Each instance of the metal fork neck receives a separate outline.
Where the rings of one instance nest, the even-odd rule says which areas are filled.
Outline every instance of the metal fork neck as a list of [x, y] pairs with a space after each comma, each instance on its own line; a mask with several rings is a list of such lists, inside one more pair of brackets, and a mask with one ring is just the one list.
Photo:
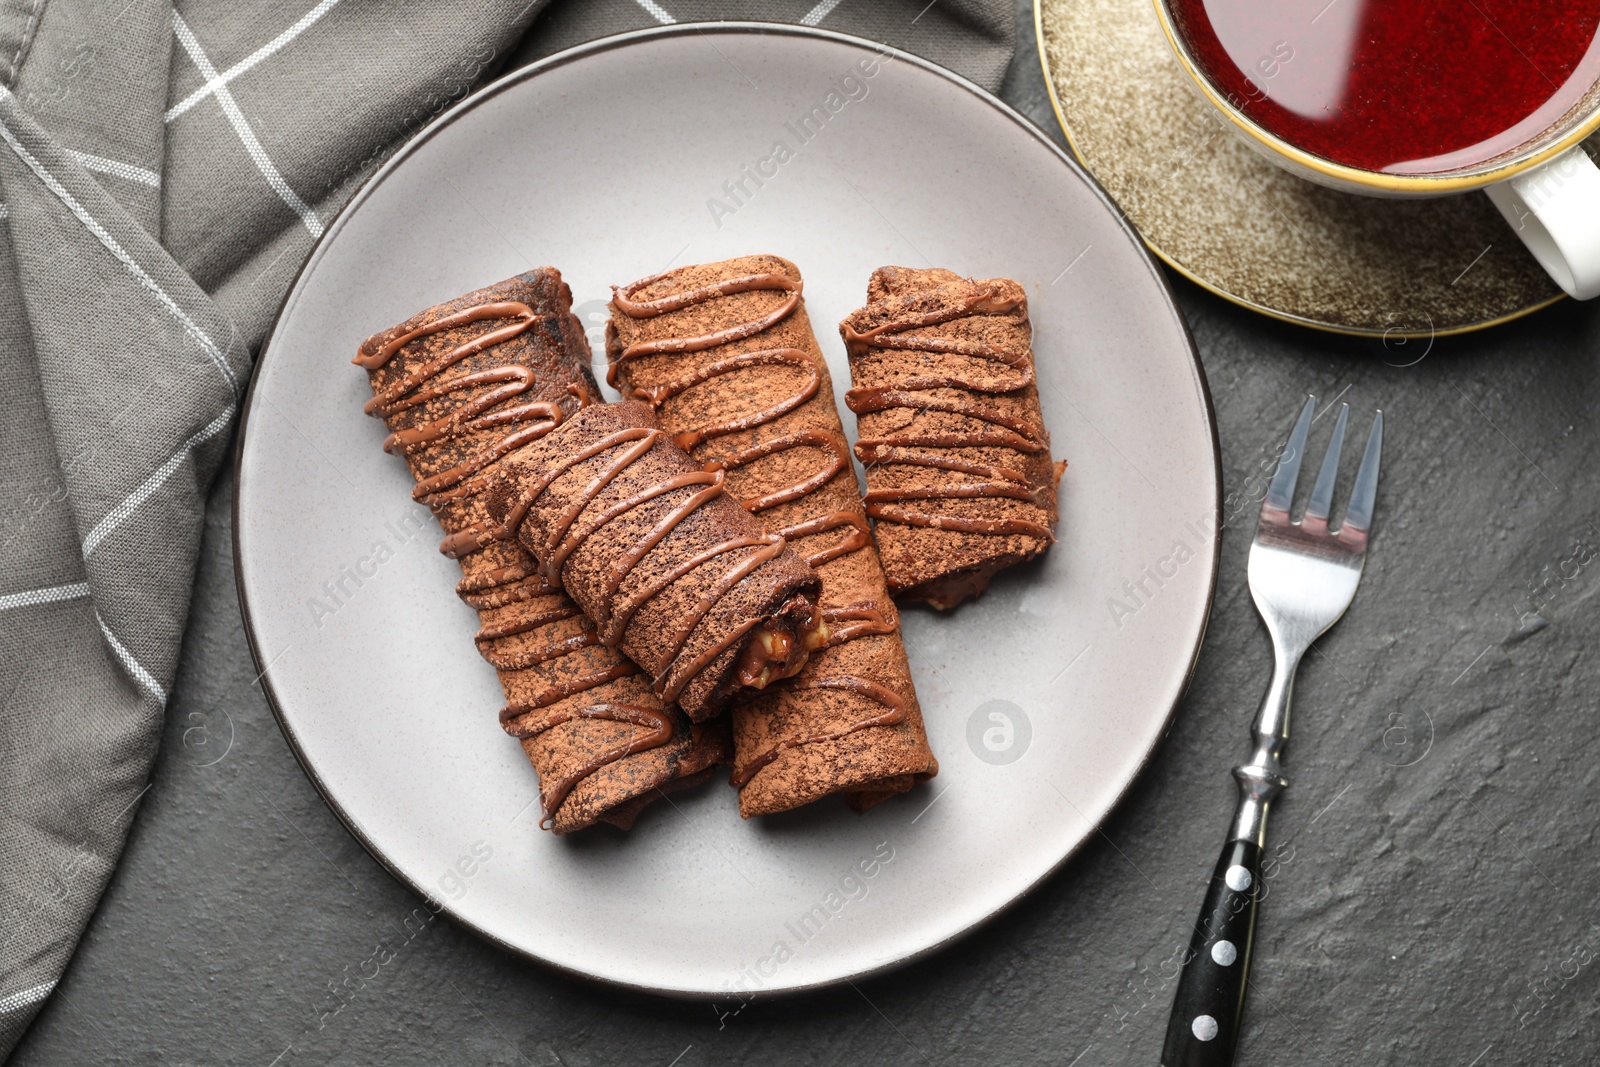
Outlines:
[[1241, 792], [1231, 839], [1250, 841], [1260, 846], [1264, 844], [1266, 817], [1271, 804], [1289, 785], [1282, 771], [1282, 757], [1289, 738], [1290, 710], [1295, 674], [1304, 650], [1288, 649], [1275, 642], [1274, 671], [1265, 696], [1252, 728], [1253, 751], [1249, 760], [1233, 770]]

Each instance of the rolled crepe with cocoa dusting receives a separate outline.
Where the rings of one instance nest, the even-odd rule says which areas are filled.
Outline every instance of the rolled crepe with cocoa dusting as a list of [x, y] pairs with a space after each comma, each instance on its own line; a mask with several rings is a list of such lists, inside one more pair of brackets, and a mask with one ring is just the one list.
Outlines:
[[510, 457], [487, 495], [491, 514], [501, 528], [514, 533], [539, 561], [544, 579], [565, 589], [595, 623], [601, 640], [624, 651], [653, 677], [656, 694], [676, 702], [693, 721], [700, 722], [718, 713], [736, 694], [762, 688], [799, 670], [823, 634], [816, 601], [821, 584], [815, 572], [776, 535], [767, 531], [723, 489], [724, 473], [706, 471], [672, 442], [644, 404], [591, 405]]
[[860, 811], [936, 774], [893, 605], [871, 536], [825, 363], [804, 309], [799, 269], [779, 256], [751, 256], [725, 262], [680, 268], [615, 290], [607, 344], [612, 385], [653, 406], [661, 423], [706, 468], [726, 472], [728, 489], [771, 529], [784, 535], [823, 577], [822, 611], [830, 636], [792, 683], [734, 709], [734, 784], [740, 788], [741, 811], [746, 817], [788, 810], [838, 792]]
[[434, 307], [364, 342], [354, 362], [367, 369], [374, 396], [365, 408], [393, 431], [383, 447], [404, 457], [418, 483], [412, 497], [433, 509], [464, 572], [457, 593], [480, 614], [477, 648], [497, 670], [508, 702], [499, 717], [505, 730], [518, 740], [539, 777], [545, 825], [561, 835], [603, 820], [627, 829], [643, 805], [670, 789], [702, 779], [729, 756], [730, 742], [724, 729], [697, 726], [652, 691], [649, 681], [627, 657], [600, 642], [595, 627], [569, 598], [543, 580], [532, 557], [514, 538], [492, 537], [484, 490], [511, 450], [547, 433], [599, 394], [588, 368], [590, 352], [582, 327], [571, 313], [571, 293], [555, 269], [541, 268]]
[[859, 439], [854, 452], [866, 467], [866, 499], [891, 592], [899, 598], [922, 600], [943, 611], [982, 593], [995, 573], [1041, 554], [1054, 542], [1058, 483], [1065, 464], [1052, 464], [1037, 388], [1025, 289], [1012, 279], [971, 280], [947, 270], [882, 267], [868, 281], [868, 303], [841, 322], [853, 379], [845, 401], [858, 418]]

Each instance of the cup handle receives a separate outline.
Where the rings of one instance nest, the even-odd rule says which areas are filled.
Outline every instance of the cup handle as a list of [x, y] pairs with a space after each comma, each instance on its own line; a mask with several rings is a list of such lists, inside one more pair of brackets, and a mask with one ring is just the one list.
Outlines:
[[1485, 192], [1531, 252], [1562, 289], [1576, 299], [1585, 300], [1600, 296], [1600, 170], [1581, 144], [1506, 181], [1487, 187]]

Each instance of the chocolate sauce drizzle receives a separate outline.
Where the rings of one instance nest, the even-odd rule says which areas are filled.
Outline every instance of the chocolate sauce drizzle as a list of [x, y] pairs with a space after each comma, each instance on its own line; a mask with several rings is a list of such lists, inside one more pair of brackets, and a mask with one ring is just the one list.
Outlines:
[[[799, 738], [786, 739], [775, 744], [735, 771], [731, 780], [735, 787], [741, 788], [748, 784], [760, 771], [773, 762], [785, 751], [807, 745], [837, 740], [869, 727], [898, 725], [905, 719], [905, 701], [899, 694], [877, 683], [852, 675], [842, 675], [814, 679], [797, 683], [790, 687], [791, 691], [830, 689], [846, 690], [866, 696], [889, 709], [882, 714], [855, 723], [840, 730]], [[892, 632], [892, 628], [878, 632]]]
[[676, 700], [686, 686], [718, 657], [765, 620], [757, 614], [685, 662], [683, 652], [690, 636], [717, 603], [748, 575], [783, 553], [786, 543], [782, 534], [740, 535], [727, 538], [664, 571], [625, 596], [620, 589], [639, 562], [691, 514], [723, 493], [724, 471], [685, 471], [638, 490], [587, 518], [585, 514], [606, 487], [668, 435], [656, 428], [635, 427], [616, 431], [571, 453], [521, 486], [502, 526], [507, 532], [518, 529], [537, 500], [562, 475], [589, 460], [617, 449], [617, 454], [604, 463], [551, 526], [539, 556], [544, 580], [556, 585], [564, 562], [603, 526], [657, 498], [688, 488], [696, 490], [670, 508], [609, 570], [601, 586], [600, 606], [595, 620], [600, 642], [615, 648], [637, 611], [671, 584], [711, 560], [742, 549], [756, 548], [727, 570], [686, 615], [651, 668], [657, 693], [666, 701]]
[[[412, 498], [435, 509], [477, 494], [486, 488], [490, 464], [550, 432], [564, 420], [560, 405], [542, 400], [501, 408], [534, 388], [534, 372], [515, 363], [472, 372], [442, 381], [433, 381], [462, 360], [522, 335], [543, 317], [521, 302], [503, 301], [474, 306], [395, 335], [380, 344], [364, 343], [353, 363], [370, 371], [382, 368], [411, 341], [481, 322], [504, 322], [428, 360], [373, 397], [364, 407], [366, 414], [385, 419], [456, 392], [482, 387], [483, 391], [442, 417], [391, 433], [382, 446], [386, 452], [407, 454], [426, 445], [502, 426], [510, 431], [479, 449], [461, 464], [418, 482]], [[511, 623], [484, 626], [474, 638], [481, 655], [498, 670], [517, 671], [552, 661], [600, 643], [597, 629], [587, 625], [580, 633], [510, 654], [497, 648], [499, 641], [581, 615], [581, 610], [533, 566], [512, 563], [460, 581], [456, 592], [468, 605], [483, 611], [551, 596], [552, 606]], [[565, 799], [581, 781], [616, 760], [666, 744], [674, 736], [671, 716], [664, 710], [624, 704], [599, 703], [552, 714], [536, 721], [505, 727], [514, 738], [526, 739], [578, 718], [604, 720], [644, 727], [647, 731], [596, 755], [554, 781], [541, 781], [542, 826], [548, 828]], [[640, 670], [630, 661], [623, 659], [614, 665], [546, 688], [529, 701], [509, 703], [498, 715], [502, 724]], [[592, 401], [587, 386], [581, 383], [567, 387], [583, 409]], [[472, 549], [447, 553], [457, 558], [490, 542], [475, 526]], [[450, 536], [440, 550], [455, 543], [458, 535]]]
[[[671, 273], [665, 272], [613, 289], [613, 306], [634, 319], [652, 318], [724, 296], [755, 291], [772, 291], [787, 294], [776, 307], [752, 319], [697, 336], [638, 342], [623, 348], [607, 371], [610, 385], [657, 409], [668, 400], [720, 376], [759, 366], [793, 366], [806, 374], [794, 392], [759, 410], [676, 435], [674, 441], [688, 453], [704, 442], [771, 423], [811, 400], [819, 392], [823, 375], [812, 357], [794, 347], [752, 350], [707, 363], [676, 379], [648, 388], [623, 388], [618, 375], [627, 360], [655, 354], [699, 352], [751, 337], [783, 321], [798, 307], [803, 284], [780, 273], [751, 274], [648, 300], [636, 300], [636, 294]], [[801, 498], [826, 484], [849, 466], [848, 445], [839, 434], [819, 429], [809, 429], [781, 435], [708, 463], [706, 468], [719, 474], [791, 448], [810, 447], [829, 457], [821, 470], [789, 486], [741, 502], [755, 513]], [[741, 788], [785, 751], [804, 745], [835, 740], [872, 726], [895, 726], [905, 720], [906, 703], [899, 693], [851, 674], [791, 682], [789, 690], [842, 689], [866, 696], [889, 710], [837, 731], [781, 741], [735, 771], [731, 782]], [[781, 528], [779, 535], [792, 540], [837, 529], [849, 529], [840, 541], [804, 557], [814, 569], [871, 544], [870, 526], [864, 513], [840, 510]], [[895, 633], [896, 627], [877, 604], [864, 603], [822, 611], [831, 635], [816, 652], [864, 636]]]
[[[791, 347], [748, 352], [710, 363], [685, 376], [657, 386], [631, 390], [631, 395], [657, 409], [670, 399], [719, 376], [758, 366], [792, 366], [803, 370], [807, 376], [794, 393], [756, 412], [676, 435], [674, 441], [688, 453], [703, 442], [770, 423], [812, 399], [820, 389], [821, 373], [805, 352]], [[708, 469], [734, 470], [762, 458], [794, 448], [809, 447], [824, 452], [829, 460], [818, 472], [779, 490], [741, 501], [746, 510], [757, 513], [804, 496], [826, 484], [849, 464], [847, 443], [839, 435], [819, 429], [806, 429], [774, 438], [708, 464]], [[854, 529], [840, 542], [805, 557], [812, 567], [865, 546], [871, 539], [865, 522], [856, 523], [853, 513], [839, 512], [833, 525], [796, 524], [778, 531], [791, 539], [848, 525]], [[635, 345], [625, 349], [608, 374], [609, 379], [624, 360], [643, 354], [648, 345]]]
[[[669, 714], [663, 709], [651, 709], [636, 705], [599, 703], [558, 712], [536, 721], [507, 728], [511, 735], [520, 739], [533, 736], [576, 719], [596, 719], [625, 723], [646, 728], [650, 732], [634, 735], [627, 740], [598, 754], [568, 773], [547, 783], [541, 782], [542, 826], [548, 828], [560, 806], [576, 785], [599, 769], [628, 756], [664, 745], [672, 739], [673, 727]], [[549, 699], [543, 703], [511, 704], [501, 714], [501, 722], [552, 703]], [[596, 680], [588, 688], [630, 673], [614, 669], [596, 674]]]
[[986, 425], [989, 430], [920, 434], [904, 432], [860, 440], [854, 450], [863, 463], [921, 466], [970, 475], [982, 480], [915, 488], [873, 489], [863, 497], [868, 516], [885, 521], [963, 533], [1001, 535], [1020, 534], [1054, 540], [1051, 530], [1044, 524], [1016, 518], [987, 519], [897, 507], [902, 502], [990, 497], [1018, 499], [1044, 506], [1025, 474], [1011, 467], [970, 461], [925, 450], [999, 446], [1034, 455], [1048, 447], [1042, 424], [990, 410], [978, 396], [951, 396], [937, 390], [962, 390], [971, 394], [992, 395], [1022, 390], [1036, 381], [1029, 353], [963, 339], [912, 335], [908, 332], [978, 315], [1008, 315], [1020, 326], [1028, 322], [1022, 299], [1000, 296], [997, 287], [978, 292], [956, 307], [911, 314], [866, 330], [856, 330], [847, 320], [841, 331], [853, 354], [867, 349], [959, 355], [999, 363], [1015, 372], [979, 380], [949, 375], [911, 375], [891, 385], [853, 388], [846, 392], [846, 405], [858, 415], [902, 408], [912, 413], [908, 424], [924, 411], [955, 414]]

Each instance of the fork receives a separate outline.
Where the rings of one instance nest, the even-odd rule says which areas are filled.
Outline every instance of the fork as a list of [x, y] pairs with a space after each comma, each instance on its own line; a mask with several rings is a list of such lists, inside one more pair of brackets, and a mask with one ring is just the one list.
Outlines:
[[1350, 499], [1337, 531], [1329, 531], [1329, 516], [1350, 406], [1343, 404], [1302, 520], [1291, 521], [1290, 510], [1317, 398], [1307, 396], [1264, 499], [1248, 565], [1249, 590], [1271, 638], [1274, 651], [1274, 673], [1252, 729], [1253, 752], [1249, 761], [1233, 770], [1240, 792], [1232, 829], [1214, 871], [1179, 979], [1161, 1060], [1163, 1067], [1216, 1067], [1232, 1063], [1247, 986], [1262, 869], [1266, 821], [1271, 804], [1289, 784], [1282, 772], [1281, 758], [1289, 737], [1289, 711], [1295, 675], [1304, 653], [1347, 611], [1363, 571], [1378, 483], [1383, 424], [1382, 411], [1376, 413]]

